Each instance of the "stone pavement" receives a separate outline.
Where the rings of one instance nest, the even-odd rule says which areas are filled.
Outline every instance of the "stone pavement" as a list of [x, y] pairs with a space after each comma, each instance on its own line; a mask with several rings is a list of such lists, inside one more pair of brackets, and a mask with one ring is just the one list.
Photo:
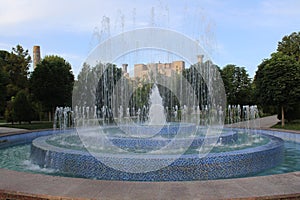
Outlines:
[[22, 172], [17, 172], [4, 169], [0, 169], [0, 199], [31, 199], [51, 199], [141, 199], [224, 199], [300, 199], [300, 172], [296, 172], [279, 175], [233, 179], [205, 181], [173, 182], [137, 182], [115, 181], [92, 180], [88, 179], [60, 177], [26, 173]]
[[8, 134], [12, 133], [21, 132], [28, 131], [24, 129], [13, 128], [1, 127], [0, 128], [0, 135], [4, 134]]
[[275, 125], [280, 121], [277, 119], [277, 115], [273, 115], [271, 116], [255, 119], [253, 120], [236, 123], [234, 124], [226, 125], [226, 127], [239, 128], [257, 128], [266, 129], [272, 127], [274, 125]]

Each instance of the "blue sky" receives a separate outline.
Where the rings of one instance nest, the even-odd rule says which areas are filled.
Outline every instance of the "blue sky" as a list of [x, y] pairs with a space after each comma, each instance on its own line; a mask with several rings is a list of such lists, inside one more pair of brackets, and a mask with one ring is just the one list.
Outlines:
[[[152, 27], [168, 28], [182, 33], [197, 41], [208, 52], [214, 63], [222, 67], [228, 64], [234, 64], [246, 68], [252, 78], [258, 66], [262, 60], [269, 57], [272, 52], [276, 51], [277, 45], [283, 36], [300, 31], [300, 0], [224, 0], [156, 0], [152, 1], [146, 0], [112, 0], [108, 1], [98, 0], [78, 0], [74, 1], [68, 0], [0, 0], [0, 49], [9, 50], [18, 44], [20, 44], [31, 52], [34, 45], [40, 45], [42, 56], [55, 54], [63, 57], [71, 64], [76, 77], [82, 64], [95, 45], [109, 37], [135, 28]], [[110, 23], [105, 23], [108, 18]]]

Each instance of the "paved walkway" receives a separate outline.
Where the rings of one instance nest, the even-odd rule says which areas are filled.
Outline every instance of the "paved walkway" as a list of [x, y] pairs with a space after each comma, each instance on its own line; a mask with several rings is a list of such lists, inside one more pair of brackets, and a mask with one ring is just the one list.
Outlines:
[[233, 124], [227, 125], [226, 126], [226, 127], [239, 128], [259, 128], [264, 129], [269, 128], [277, 124], [280, 121], [277, 119], [277, 115], [272, 115], [274, 116], [270, 116], [256, 119], [248, 121], [241, 122]]
[[14, 128], [0, 127], [0, 135], [3, 134], [13, 133], [20, 132], [28, 131], [29, 130], [22, 129]]

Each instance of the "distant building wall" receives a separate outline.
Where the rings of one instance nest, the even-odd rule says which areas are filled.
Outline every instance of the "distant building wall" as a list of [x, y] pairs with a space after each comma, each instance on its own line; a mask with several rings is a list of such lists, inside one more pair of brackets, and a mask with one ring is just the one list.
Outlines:
[[135, 64], [134, 67], [134, 77], [139, 78], [141, 78], [148, 75], [148, 69], [146, 65], [144, 64]]
[[135, 64], [134, 67], [134, 77], [137, 78], [144, 78], [148, 76], [149, 71], [151, 71], [155, 73], [158, 72], [158, 73], [169, 77], [173, 75], [172, 74], [176, 73], [179, 74], [185, 69], [185, 62], [183, 61], [174, 61], [171, 63], [151, 63], [146, 65], [144, 64]]

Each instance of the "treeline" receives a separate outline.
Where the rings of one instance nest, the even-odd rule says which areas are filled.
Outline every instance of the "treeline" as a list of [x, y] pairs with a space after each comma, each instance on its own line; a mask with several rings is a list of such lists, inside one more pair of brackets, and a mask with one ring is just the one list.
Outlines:
[[0, 52], [0, 117], [4, 117], [7, 122], [30, 122], [33, 120], [48, 120], [48, 112], [50, 121], [51, 120], [55, 106], [70, 106], [72, 99], [72, 92], [74, 80], [74, 76], [71, 70], [71, 65], [62, 58], [55, 55], [47, 56], [38, 63], [35, 70], [30, 73], [29, 70], [31, 59], [28, 50], [24, 50], [20, 44], [15, 47], [13, 47], [11, 52], [1, 50]]

